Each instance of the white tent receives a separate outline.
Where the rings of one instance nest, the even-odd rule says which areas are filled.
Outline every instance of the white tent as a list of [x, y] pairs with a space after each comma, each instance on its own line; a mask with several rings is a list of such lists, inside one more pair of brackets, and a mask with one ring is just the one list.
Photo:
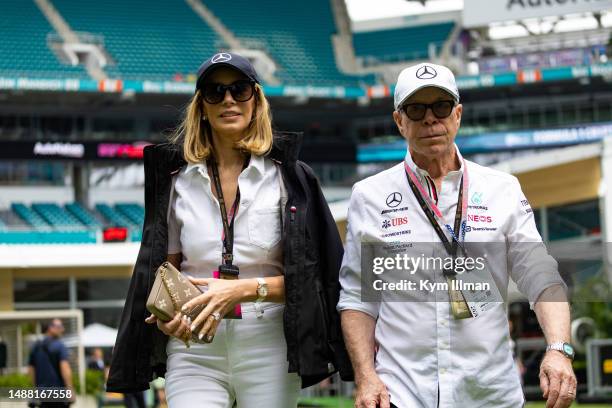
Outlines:
[[[117, 329], [112, 328], [98, 323], [93, 323], [84, 328], [81, 335], [81, 342], [83, 347], [114, 347], [117, 334]], [[78, 338], [71, 336], [70, 337], [66, 336], [63, 340], [67, 346], [78, 343]]]

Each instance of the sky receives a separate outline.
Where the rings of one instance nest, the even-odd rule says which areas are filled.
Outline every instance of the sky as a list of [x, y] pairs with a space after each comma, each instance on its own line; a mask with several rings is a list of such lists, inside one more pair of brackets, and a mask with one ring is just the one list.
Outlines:
[[358, 21], [399, 16], [417, 14], [454, 10], [461, 10], [463, 7], [463, 0], [443, 0], [429, 1], [424, 7], [418, 2], [414, 1], [400, 0], [345, 0], [350, 17], [354, 21]]

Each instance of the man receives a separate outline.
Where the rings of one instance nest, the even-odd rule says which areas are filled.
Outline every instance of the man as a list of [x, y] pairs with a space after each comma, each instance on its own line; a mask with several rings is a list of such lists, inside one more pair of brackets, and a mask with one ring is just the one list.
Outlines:
[[[68, 350], [60, 339], [64, 332], [64, 327], [61, 319], [53, 319], [51, 322], [43, 325], [43, 330], [45, 338], [37, 342], [34, 346], [29, 357], [28, 370], [33, 384], [37, 387], [55, 387], [69, 389], [73, 392], [70, 400], [74, 400], [74, 390], [72, 382], [72, 371], [68, 359]], [[42, 402], [41, 407], [57, 407], [68, 406], [68, 403], [58, 402]]]
[[[448, 68], [424, 62], [406, 69], [399, 75], [395, 90], [393, 119], [409, 146], [404, 162], [354, 185], [349, 209], [346, 249], [340, 274], [342, 289], [338, 308], [341, 312], [343, 332], [355, 372], [356, 392], [355, 406], [359, 408], [477, 407], [514, 408], [523, 406], [524, 398], [510, 348], [506, 306], [500, 299], [475, 302], [470, 291], [452, 290], [436, 292], [434, 301], [388, 301], [393, 297], [384, 291], [378, 301], [362, 301], [362, 284], [373, 270], [362, 269], [362, 243], [378, 242], [390, 247], [409, 248], [418, 242], [438, 245], [455, 261], [467, 243], [492, 242], [499, 245], [488, 254], [487, 263], [494, 266], [489, 274], [499, 288], [504, 288], [510, 276], [531, 302], [551, 350], [546, 352], [541, 365], [541, 386], [548, 408], [568, 407], [575, 397], [576, 381], [571, 364], [572, 350], [569, 341], [569, 308], [565, 294], [565, 286], [557, 271], [557, 263], [545, 252], [535, 225], [533, 214], [515, 177], [464, 160], [454, 143], [460, 124], [462, 109], [454, 76]], [[457, 269], [446, 267], [428, 271], [432, 280], [450, 281], [458, 278]]]

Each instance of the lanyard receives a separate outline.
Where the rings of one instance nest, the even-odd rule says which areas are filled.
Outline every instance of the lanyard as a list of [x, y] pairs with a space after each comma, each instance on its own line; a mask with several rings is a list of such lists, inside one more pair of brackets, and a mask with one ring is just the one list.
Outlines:
[[[222, 254], [223, 262], [228, 265], [232, 265], [233, 260], [234, 226], [234, 221], [240, 199], [240, 193], [239, 186], [237, 187], [236, 198], [230, 210], [229, 217], [226, 208], [218, 168], [216, 161], [213, 159], [211, 162], [211, 167], [216, 190], [220, 207], [223, 226], [222, 238], [223, 246], [223, 252]], [[248, 159], [246, 159], [243, 166], [243, 170], [248, 164]]]
[[[404, 164], [408, 182], [416, 198], [429, 221], [444, 245], [450, 256], [456, 256], [458, 245], [465, 252], [462, 243], [465, 240], [467, 211], [468, 184], [469, 180], [468, 177], [467, 166], [464, 161], [464, 173], [461, 180], [461, 185], [458, 196], [457, 207], [455, 218], [454, 229], [445, 223], [441, 212], [437, 206], [431, 199], [418, 179], [405, 161]], [[443, 224], [452, 237], [452, 244], [442, 230], [439, 224]]]

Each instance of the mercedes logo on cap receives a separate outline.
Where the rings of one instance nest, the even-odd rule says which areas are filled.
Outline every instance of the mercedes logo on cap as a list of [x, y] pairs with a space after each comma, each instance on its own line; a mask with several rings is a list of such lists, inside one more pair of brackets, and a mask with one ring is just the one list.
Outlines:
[[217, 53], [219, 54], [215, 54], [211, 59], [212, 64], [213, 63], [217, 63], [226, 62], [232, 59], [232, 56], [228, 53]]
[[437, 74], [436, 70], [432, 67], [427, 65], [423, 66], [417, 70], [416, 74], [416, 78], [426, 80], [436, 78]]
[[398, 206], [402, 201], [402, 197], [401, 193], [397, 192], [393, 192], [387, 197], [386, 201], [386, 205], [389, 207], [393, 208]]

